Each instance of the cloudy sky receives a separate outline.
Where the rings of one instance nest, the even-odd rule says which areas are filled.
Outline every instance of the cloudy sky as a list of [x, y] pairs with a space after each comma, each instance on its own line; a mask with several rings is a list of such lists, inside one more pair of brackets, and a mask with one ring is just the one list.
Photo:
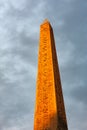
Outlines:
[[33, 130], [33, 119], [35, 95], [37, 68], [38, 43], [39, 41], [39, 27], [45, 18], [48, 18], [53, 28], [55, 37], [57, 53], [58, 57], [60, 71], [63, 90], [66, 109], [67, 118], [68, 126], [69, 130], [87, 130], [87, 0], [18, 0], [0, 0], [0, 130]]

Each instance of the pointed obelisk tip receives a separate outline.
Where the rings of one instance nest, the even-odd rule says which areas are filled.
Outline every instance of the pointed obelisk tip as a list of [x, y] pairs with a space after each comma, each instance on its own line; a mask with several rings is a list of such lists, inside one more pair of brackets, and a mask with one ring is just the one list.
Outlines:
[[49, 23], [50, 24], [49, 20], [47, 18], [43, 21], [43, 25], [45, 23]]

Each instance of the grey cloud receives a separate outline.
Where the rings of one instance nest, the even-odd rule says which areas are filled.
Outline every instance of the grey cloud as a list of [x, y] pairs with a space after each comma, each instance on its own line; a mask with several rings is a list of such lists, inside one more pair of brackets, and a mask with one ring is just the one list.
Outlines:
[[[31, 45], [32, 44], [34, 48], [35, 40], [34, 43], [32, 38], [29, 38], [31, 40], [28, 40], [28, 37], [26, 33], [26, 35], [16, 31], [17, 27], [17, 25], [16, 27], [18, 21], [14, 18], [16, 17], [12, 17], [9, 12], [14, 11], [12, 12], [17, 11], [9, 7], [8, 11], [7, 11], [5, 16], [1, 22], [2, 28], [1, 26], [2, 32], [1, 31], [3, 38], [0, 41], [1, 46], [0, 49], [0, 78], [1, 76], [0, 83], [0, 87], [1, 85], [0, 92], [0, 105], [1, 103], [0, 112], [1, 117], [0, 120], [0, 126], [2, 130], [6, 129], [27, 129], [32, 127], [27, 124], [29, 124], [29, 120], [32, 119], [33, 121], [31, 113], [33, 113], [33, 109], [35, 109], [30, 107], [33, 106], [34, 106], [34, 94], [35, 78], [35, 68], [31, 61], [31, 64], [30, 62], [30, 58], [32, 62], [32, 56], [35, 55], [33, 49]], [[21, 127], [22, 122], [25, 122], [23, 128]], [[32, 52], [33, 55], [29, 54]], [[22, 24], [20, 20], [20, 25]], [[25, 61], [26, 57], [28, 57], [27, 60], [26, 59]], [[21, 122], [18, 121], [21, 120]], [[17, 125], [20, 124], [19, 126]], [[3, 43], [4, 41], [4, 45]], [[33, 93], [33, 97], [32, 95]], [[27, 116], [28, 114], [28, 118]], [[25, 125], [26, 123], [26, 127]]]
[[81, 102], [86, 106], [87, 104], [86, 105], [87, 99], [87, 90], [85, 85], [83, 83], [82, 86], [75, 87], [77, 88], [71, 92], [73, 93], [71, 93], [74, 98], [78, 101]]

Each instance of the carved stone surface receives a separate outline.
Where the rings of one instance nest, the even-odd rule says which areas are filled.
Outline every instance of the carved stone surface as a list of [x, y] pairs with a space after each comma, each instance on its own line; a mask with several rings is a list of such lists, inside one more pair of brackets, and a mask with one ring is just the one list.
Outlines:
[[59, 70], [57, 60], [55, 45], [54, 39], [53, 32], [52, 28], [50, 24], [46, 19], [45, 21], [40, 27], [40, 37], [38, 61], [38, 73], [37, 78], [36, 95], [35, 113], [34, 118], [34, 130], [68, 130], [67, 125], [66, 117], [65, 112], [63, 97], [61, 85]]

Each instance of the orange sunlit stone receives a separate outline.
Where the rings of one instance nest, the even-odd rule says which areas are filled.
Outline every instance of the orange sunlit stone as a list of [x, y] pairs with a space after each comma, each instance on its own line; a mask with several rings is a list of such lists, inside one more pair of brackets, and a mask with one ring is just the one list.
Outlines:
[[40, 29], [40, 40], [39, 47], [38, 64], [38, 73], [37, 77], [36, 94], [36, 102], [35, 107], [34, 124], [34, 130], [68, 130], [67, 125], [66, 117], [65, 113], [65, 109], [64, 104], [62, 90], [59, 71], [58, 65], [56, 52], [55, 45], [55, 44], [52, 27], [51, 26], [48, 20], [47, 19], [41, 24]]

